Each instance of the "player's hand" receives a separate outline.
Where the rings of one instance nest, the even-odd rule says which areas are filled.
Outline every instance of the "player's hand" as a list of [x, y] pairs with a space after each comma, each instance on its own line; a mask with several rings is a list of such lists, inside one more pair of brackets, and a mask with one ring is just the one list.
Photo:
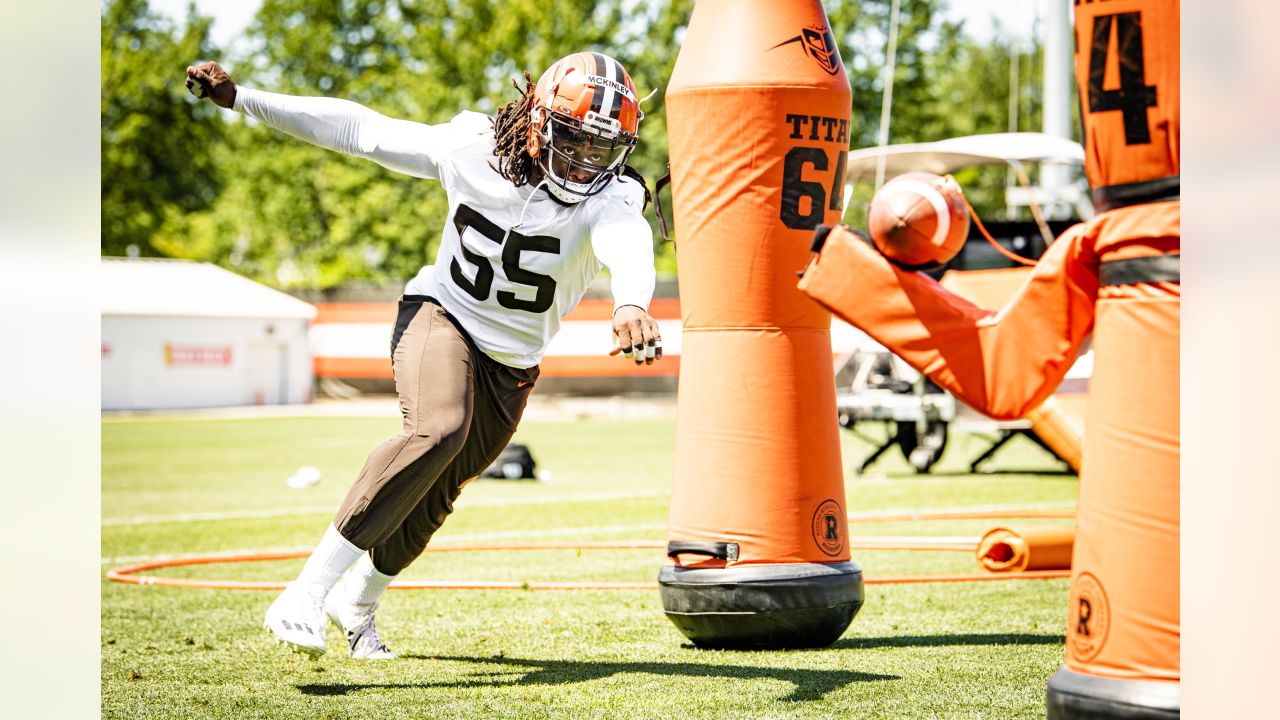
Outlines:
[[651, 364], [662, 357], [662, 342], [657, 321], [641, 308], [633, 305], [623, 305], [616, 310], [613, 317], [613, 337], [616, 347], [608, 354], [612, 356], [623, 353], [627, 359], [633, 359], [636, 364]]
[[197, 66], [187, 66], [186, 71], [186, 88], [194, 95], [199, 98], [207, 97], [218, 106], [229, 109], [233, 107], [236, 94], [236, 86], [218, 63], [210, 61]]

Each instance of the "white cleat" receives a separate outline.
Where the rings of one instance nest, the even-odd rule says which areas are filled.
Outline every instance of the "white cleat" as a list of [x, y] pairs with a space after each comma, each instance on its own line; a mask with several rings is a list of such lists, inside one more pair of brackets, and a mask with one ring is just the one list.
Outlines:
[[278, 641], [282, 642], [294, 650], [318, 657], [326, 652], [325, 621], [322, 600], [302, 589], [290, 585], [268, 608], [264, 621], [264, 627], [272, 633]]
[[377, 602], [366, 605], [355, 604], [346, 601], [343, 596], [341, 583], [329, 593], [324, 602], [324, 612], [337, 628], [343, 631], [349, 645], [351, 657], [356, 659], [373, 660], [395, 659], [397, 656], [384, 645], [380, 639], [376, 626], [376, 616]]

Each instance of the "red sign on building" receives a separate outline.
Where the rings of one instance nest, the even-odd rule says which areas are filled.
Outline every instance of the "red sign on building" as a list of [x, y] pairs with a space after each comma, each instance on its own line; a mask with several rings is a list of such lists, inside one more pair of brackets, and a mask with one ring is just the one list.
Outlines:
[[232, 346], [206, 346], [165, 343], [164, 348], [165, 364], [172, 366], [203, 366], [226, 367], [232, 364]]

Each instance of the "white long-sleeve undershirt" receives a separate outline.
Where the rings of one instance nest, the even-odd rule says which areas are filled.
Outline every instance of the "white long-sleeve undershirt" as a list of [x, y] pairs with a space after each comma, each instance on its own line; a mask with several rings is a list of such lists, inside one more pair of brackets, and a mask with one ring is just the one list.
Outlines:
[[439, 178], [437, 152], [448, 148], [443, 125], [430, 125], [388, 117], [355, 102], [335, 98], [291, 96], [238, 87], [233, 108], [259, 120], [273, 128], [315, 145], [349, 155], [371, 160], [391, 170], [422, 178]]

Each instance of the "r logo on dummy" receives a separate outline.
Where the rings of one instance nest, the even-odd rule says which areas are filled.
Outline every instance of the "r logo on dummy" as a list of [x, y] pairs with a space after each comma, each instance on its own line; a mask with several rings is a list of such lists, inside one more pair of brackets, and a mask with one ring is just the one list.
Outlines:
[[1106, 641], [1110, 623], [1110, 610], [1108, 600], [1100, 583], [1093, 574], [1086, 572], [1080, 575], [1073, 584], [1069, 594], [1068, 605], [1070, 615], [1068, 628], [1069, 642], [1077, 660], [1087, 662], [1098, 655]]
[[835, 500], [829, 499], [821, 503], [815, 511], [812, 522], [812, 530], [814, 541], [825, 555], [836, 557], [844, 548], [844, 533], [842, 529], [842, 511], [840, 506]]

